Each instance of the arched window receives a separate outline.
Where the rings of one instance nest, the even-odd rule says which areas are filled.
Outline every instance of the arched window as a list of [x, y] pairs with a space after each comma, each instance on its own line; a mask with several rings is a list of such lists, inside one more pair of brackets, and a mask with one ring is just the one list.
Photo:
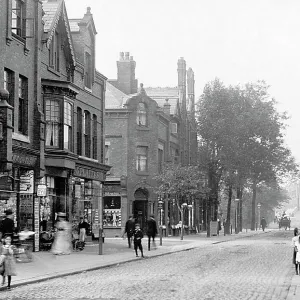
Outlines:
[[140, 126], [146, 126], [147, 124], [147, 116], [146, 107], [144, 103], [139, 103], [138, 107], [137, 116], [137, 124]]

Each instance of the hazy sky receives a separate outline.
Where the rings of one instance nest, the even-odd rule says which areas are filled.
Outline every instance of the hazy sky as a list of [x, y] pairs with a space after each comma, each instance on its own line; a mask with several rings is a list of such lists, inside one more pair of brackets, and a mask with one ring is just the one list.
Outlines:
[[136, 78], [146, 86], [177, 86], [177, 59], [183, 56], [187, 63], [187, 67], [191, 67], [195, 73], [196, 98], [201, 95], [205, 83], [218, 77], [226, 84], [242, 83], [264, 79], [271, 86], [270, 93], [279, 103], [279, 109], [288, 111], [291, 117], [286, 140], [295, 157], [300, 161], [300, 115], [299, 92], [300, 84], [299, 80], [300, 62], [300, 0], [295, 0], [183, 0], [65, 0], [69, 18], [81, 18], [86, 11], [86, 7], [91, 7], [97, 31], [97, 47], [96, 66], [98, 70], [110, 79], [117, 77], [116, 61], [119, 57], [119, 52], [130, 52], [137, 64], [136, 69]]

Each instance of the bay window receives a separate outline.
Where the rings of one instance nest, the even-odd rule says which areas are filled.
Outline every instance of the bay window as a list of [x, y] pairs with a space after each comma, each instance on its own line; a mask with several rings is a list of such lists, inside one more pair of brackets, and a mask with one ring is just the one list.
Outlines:
[[56, 100], [48, 99], [50, 100], [46, 100], [46, 112], [45, 116], [46, 120], [46, 146], [50, 146], [57, 147], [59, 146], [59, 131], [60, 117], [60, 113], [59, 102]]
[[72, 105], [68, 102], [65, 101], [64, 106], [64, 149], [72, 150], [72, 109]]

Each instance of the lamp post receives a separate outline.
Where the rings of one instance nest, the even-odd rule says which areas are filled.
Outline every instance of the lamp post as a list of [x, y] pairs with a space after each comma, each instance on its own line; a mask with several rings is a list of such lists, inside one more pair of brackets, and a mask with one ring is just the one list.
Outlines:
[[260, 218], [260, 214], [261, 204], [259, 203], [257, 204], [258, 212], [258, 220], [259, 230], [261, 226], [260, 222], [261, 224]]
[[160, 199], [162, 198], [158, 198], [161, 200], [158, 201], [158, 205], [160, 213], [159, 231], [160, 241], [160, 246], [162, 246], [162, 234], [163, 218], [163, 209], [162, 207], [164, 202]]
[[182, 203], [181, 208], [181, 240], [183, 240], [184, 222], [184, 208], [187, 207], [187, 203]]
[[191, 233], [192, 227], [192, 209], [193, 205], [189, 204], [187, 205], [188, 207], [188, 211], [189, 215], [188, 216], [188, 224], [190, 233]]
[[236, 198], [235, 200], [236, 204], [235, 211], [235, 232], [237, 235], [238, 231], [238, 223], [237, 225], [238, 221], [238, 208], [239, 200], [241, 199]]

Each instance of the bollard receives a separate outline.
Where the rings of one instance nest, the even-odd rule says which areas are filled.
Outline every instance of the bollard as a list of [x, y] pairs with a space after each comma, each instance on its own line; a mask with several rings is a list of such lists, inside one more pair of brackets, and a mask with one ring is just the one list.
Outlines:
[[159, 227], [159, 231], [160, 241], [160, 246], [162, 246], [162, 227]]

